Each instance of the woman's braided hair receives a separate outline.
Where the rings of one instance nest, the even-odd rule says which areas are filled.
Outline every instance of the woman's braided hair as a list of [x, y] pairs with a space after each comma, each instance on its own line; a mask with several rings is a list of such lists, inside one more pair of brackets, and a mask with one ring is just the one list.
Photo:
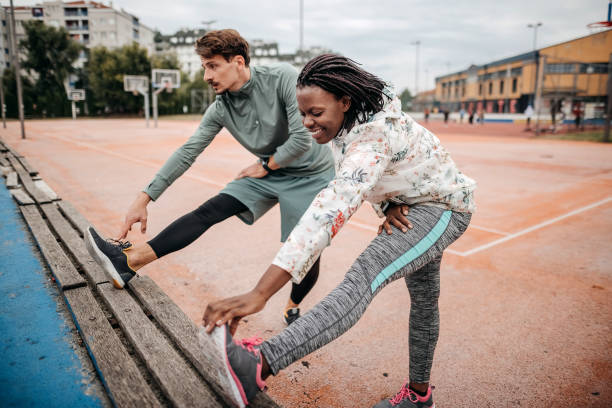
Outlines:
[[350, 108], [345, 114], [342, 129], [350, 130], [355, 123], [364, 123], [370, 116], [382, 110], [384, 105], [383, 90], [386, 84], [378, 77], [360, 68], [356, 62], [348, 58], [334, 54], [324, 54], [311, 59], [304, 67], [297, 78], [297, 87], [317, 86], [334, 95], [339, 99], [347, 95], [351, 101]]

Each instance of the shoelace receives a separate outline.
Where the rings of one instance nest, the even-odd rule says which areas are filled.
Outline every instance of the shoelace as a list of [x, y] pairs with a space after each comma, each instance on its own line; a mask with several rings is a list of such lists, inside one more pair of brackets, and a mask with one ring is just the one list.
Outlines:
[[114, 245], [118, 246], [123, 250], [131, 247], [133, 245], [129, 242], [131, 241], [123, 241], [110, 238], [108, 238], [107, 241], [108, 242]]
[[395, 406], [399, 404], [407, 397], [410, 401], [414, 403], [418, 402], [418, 397], [416, 393], [407, 386], [407, 382], [402, 387], [402, 389], [391, 399], [390, 400], [391, 404]]
[[255, 352], [254, 347], [260, 345], [263, 341], [263, 339], [259, 337], [255, 336], [253, 336], [253, 337], [245, 339], [243, 339], [240, 341], [235, 340], [236, 344], [244, 348], [248, 351], [252, 353], [254, 353]]

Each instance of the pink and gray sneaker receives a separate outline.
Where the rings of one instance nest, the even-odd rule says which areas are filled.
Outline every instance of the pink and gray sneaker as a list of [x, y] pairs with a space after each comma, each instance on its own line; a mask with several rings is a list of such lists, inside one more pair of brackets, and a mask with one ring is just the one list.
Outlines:
[[244, 407], [254, 398], [257, 393], [266, 389], [266, 383], [261, 379], [262, 365], [262, 356], [258, 346], [262, 343], [262, 339], [256, 337], [240, 340], [233, 340], [227, 325], [217, 328], [213, 332], [213, 336], [217, 335], [221, 337], [218, 341], [221, 343], [226, 367], [226, 372], [231, 388], [231, 393], [233, 398], [237, 403], [239, 407]]
[[393, 398], [381, 401], [372, 408], [435, 408], [432, 396], [432, 389], [429, 387], [425, 396], [421, 396], [408, 387], [408, 383], [405, 383], [402, 388]]

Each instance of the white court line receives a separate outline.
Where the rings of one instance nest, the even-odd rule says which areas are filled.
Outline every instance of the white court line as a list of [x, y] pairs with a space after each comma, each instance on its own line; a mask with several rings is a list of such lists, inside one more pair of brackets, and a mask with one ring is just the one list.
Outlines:
[[[91, 144], [72, 140], [59, 136], [50, 136], [50, 137], [72, 144], [83, 147], [113, 156], [120, 158], [124, 160], [156, 169], [160, 169], [160, 165], [155, 163], [134, 158], [130, 156], [99, 147]], [[203, 177], [190, 174], [184, 174], [183, 177], [189, 178], [195, 180], [217, 187], [223, 188], [227, 184], [220, 183], [210, 179]]]
[[511, 234], [510, 233], [490, 228], [482, 227], [483, 226], [474, 225], [470, 224], [468, 228], [470, 228], [480, 230], [487, 232], [493, 233], [499, 235], [507, 236]]
[[461, 253], [457, 253], [457, 255], [464, 256], [468, 256], [495, 246], [544, 227], [560, 221], [567, 218], [578, 214], [609, 202], [612, 201], [612, 197], [610, 197], [580, 208], [560, 216], [535, 225], [502, 238]]
[[[464, 257], [474, 254], [539, 229], [580, 213], [612, 201], [612, 197], [607, 198], [599, 201], [547, 221], [535, 225], [518, 232], [511, 234], [478, 226], [469, 226], [472, 228], [507, 236], [464, 252], [461, 252], [446, 248], [445, 252]], [[160, 165], [150, 162], [133, 158], [129, 156], [106, 149], [101, 148], [87, 143], [78, 142], [59, 136], [50, 136], [50, 137], [61, 140], [65, 142], [84, 147], [126, 160], [135, 163], [158, 169]], [[184, 177], [199, 181], [217, 187], [225, 188], [225, 184], [216, 182], [216, 181], [195, 175], [185, 174]], [[377, 232], [378, 228], [373, 226], [350, 220], [349, 225], [362, 229]]]
[[[446, 249], [445, 252], [464, 257], [468, 256], [495, 246], [544, 227], [560, 221], [564, 219], [578, 214], [609, 202], [612, 201], [612, 196], [604, 199], [560, 216], [535, 225], [515, 233], [510, 234], [497, 231], [496, 233], [507, 236], [464, 252], [460, 252], [452, 249]], [[365, 230], [377, 232], [379, 228], [358, 222], [351, 221], [347, 224]], [[485, 231], [494, 232], [496, 230], [491, 230], [481, 227], [477, 227], [470, 225], [469, 228], [481, 229]]]

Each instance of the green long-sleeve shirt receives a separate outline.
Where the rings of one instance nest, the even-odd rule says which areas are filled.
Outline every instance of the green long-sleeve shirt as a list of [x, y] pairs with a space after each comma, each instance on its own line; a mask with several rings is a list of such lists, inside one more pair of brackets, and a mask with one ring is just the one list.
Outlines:
[[236, 92], [227, 91], [217, 97], [205, 113], [197, 130], [167, 161], [144, 191], [155, 201], [179, 176], [187, 170], [224, 126], [240, 144], [259, 158], [267, 158], [273, 156], [275, 161], [281, 168], [278, 172], [295, 176], [306, 176], [322, 172], [333, 166], [333, 159], [328, 146], [316, 144], [304, 126], [297, 106], [296, 91], [297, 72], [288, 64], [275, 66], [264, 66], [250, 67], [251, 78]]

